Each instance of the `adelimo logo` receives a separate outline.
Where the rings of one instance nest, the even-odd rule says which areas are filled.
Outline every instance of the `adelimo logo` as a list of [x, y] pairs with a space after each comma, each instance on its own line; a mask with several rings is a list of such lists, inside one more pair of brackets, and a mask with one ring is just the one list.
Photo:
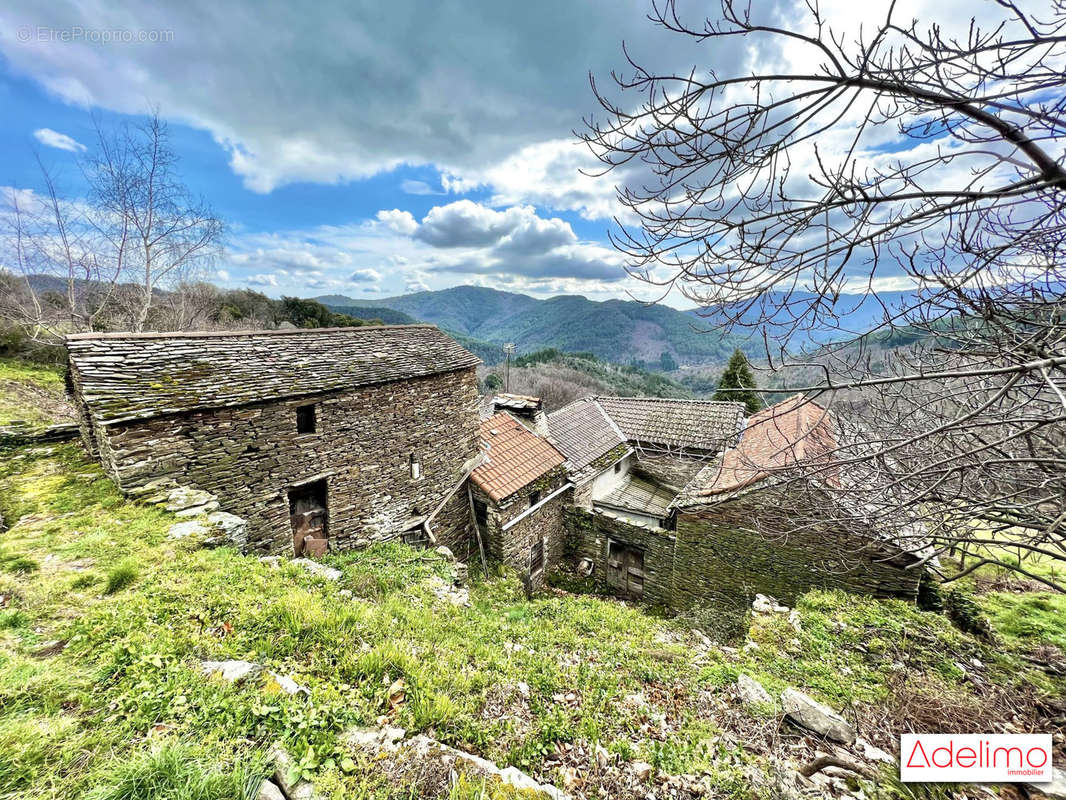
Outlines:
[[1048, 782], [1052, 780], [1052, 738], [1050, 734], [902, 734], [901, 739], [901, 781], [906, 782]]

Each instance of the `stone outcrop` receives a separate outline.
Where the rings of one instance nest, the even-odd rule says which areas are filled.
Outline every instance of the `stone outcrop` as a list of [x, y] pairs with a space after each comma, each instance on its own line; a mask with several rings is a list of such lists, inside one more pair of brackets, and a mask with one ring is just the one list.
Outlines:
[[851, 745], [856, 741], [857, 732], [854, 726], [830, 708], [794, 688], [788, 688], [781, 695], [782, 706], [788, 719], [801, 727], [825, 737], [844, 744]]
[[[346, 734], [345, 741], [349, 747], [374, 759], [375, 766], [393, 777], [407, 791], [416, 791], [419, 797], [448, 797], [451, 784], [460, 776], [467, 780], [497, 782], [511, 788], [517, 795], [535, 800], [569, 800], [569, 795], [556, 787], [539, 783], [530, 776], [514, 767], [501, 768], [486, 759], [451, 747], [424, 735], [403, 739], [404, 732], [397, 728], [379, 729], [355, 729]], [[496, 796], [491, 790], [487, 795]]]
[[736, 686], [737, 694], [741, 701], [748, 705], [770, 705], [774, 704], [774, 700], [762, 685], [756, 680], [745, 674], [740, 674], [737, 679]]

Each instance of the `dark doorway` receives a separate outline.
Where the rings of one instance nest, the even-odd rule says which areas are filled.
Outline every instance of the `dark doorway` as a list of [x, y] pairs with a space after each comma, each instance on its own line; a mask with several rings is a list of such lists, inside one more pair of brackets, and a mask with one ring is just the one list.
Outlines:
[[473, 503], [476, 523], [480, 532], [483, 534], [488, 534], [488, 511], [487, 504], [483, 501], [478, 499], [474, 499]]
[[324, 555], [328, 548], [328, 533], [327, 488], [325, 479], [291, 489], [288, 495], [295, 556], [310, 556], [315, 557]]
[[639, 600], [643, 597], [644, 577], [644, 550], [609, 540], [608, 545], [607, 574], [607, 583], [620, 596], [630, 599]]

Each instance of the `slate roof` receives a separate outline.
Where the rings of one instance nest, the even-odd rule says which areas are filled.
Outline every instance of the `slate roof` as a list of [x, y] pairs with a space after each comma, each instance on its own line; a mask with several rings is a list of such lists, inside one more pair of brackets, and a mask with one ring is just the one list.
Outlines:
[[798, 394], [751, 416], [736, 447], [728, 450], [720, 458], [700, 472], [686, 490], [687, 498], [710, 497], [744, 489], [769, 478], [804, 466], [828, 482], [836, 483], [837, 475], [829, 466], [837, 445], [831, 414], [823, 407]]
[[628, 441], [674, 449], [718, 451], [734, 443], [743, 423], [745, 409], [742, 403], [638, 397], [611, 397], [601, 396], [594, 398]]
[[400, 325], [348, 328], [192, 333], [91, 333], [70, 335], [66, 339], [73, 381], [93, 418], [104, 425], [200, 409], [225, 407], [346, 390], [366, 385], [448, 372], [475, 366], [479, 359], [433, 325]]
[[594, 398], [588, 397], [573, 402], [549, 414], [547, 418], [550, 437], [555, 446], [565, 455], [575, 473], [579, 473], [614, 448], [626, 444], [626, 440], [619, 429], [609, 418]]
[[592, 499], [595, 506], [601, 505], [625, 511], [632, 511], [659, 518], [668, 517], [670, 506], [676, 495], [670, 490], [636, 476], [630, 475], [617, 487], [603, 497]]
[[495, 501], [504, 499], [565, 462], [564, 456], [546, 440], [533, 433], [507, 412], [501, 412], [480, 423], [480, 436], [484, 460], [471, 474], [471, 480]]

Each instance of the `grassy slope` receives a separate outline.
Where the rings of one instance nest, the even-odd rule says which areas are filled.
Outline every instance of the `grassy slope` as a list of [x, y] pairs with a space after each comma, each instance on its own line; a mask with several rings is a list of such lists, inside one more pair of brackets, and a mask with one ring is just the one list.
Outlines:
[[21, 420], [34, 424], [49, 424], [58, 420], [66, 410], [62, 373], [57, 368], [8, 359], [0, 359], [0, 426], [12, 420]]
[[[376, 769], [366, 763], [346, 764], [337, 737], [349, 725], [374, 723], [380, 716], [499, 761], [513, 763], [546, 780], [559, 781], [558, 768], [549, 764], [561, 742], [599, 742], [624, 759], [643, 759], [670, 773], [700, 773], [718, 796], [756, 796], [747, 778], [766, 770], [766, 748], [777, 727], [772, 709], [746, 711], [731, 701], [728, 687], [741, 671], [756, 676], [772, 691], [794, 684], [838, 707], [853, 706], [864, 720], [877, 718], [875, 706], [891, 701], [902, 663], [913, 690], [951, 699], [952, 709], [983, 704], [954, 663], [979, 656], [995, 683], [1010, 685], [1026, 677], [1020, 663], [954, 630], [942, 616], [921, 613], [903, 604], [814, 592], [799, 603], [803, 630], [798, 635], [781, 615], [757, 623], [750, 634], [758, 649], [705, 649], [682, 624], [666, 622], [619, 603], [588, 597], [551, 595], [527, 601], [514, 578], [502, 575], [474, 584], [470, 609], [435, 598], [428, 580], [449, 574], [450, 566], [432, 554], [386, 545], [332, 559], [345, 573], [340, 584], [325, 583], [292, 566], [275, 569], [227, 549], [209, 551], [165, 540], [170, 514], [126, 501], [73, 444], [53, 449], [10, 451], [0, 461], [0, 511], [13, 525], [0, 541], [0, 797], [234, 799], [265, 770], [262, 752], [275, 740], [304, 755], [321, 788], [336, 797], [385, 796]], [[310, 700], [204, 681], [195, 669], [202, 658], [257, 660], [311, 688]], [[406, 702], [390, 712], [389, 689], [399, 677], [406, 683]], [[594, 797], [598, 779], [592, 770], [582, 791]], [[40, 649], [55, 639], [68, 643], [59, 653]], [[636, 692], [651, 702], [650, 709], [625, 699]], [[514, 687], [529, 684], [528, 702]]]

